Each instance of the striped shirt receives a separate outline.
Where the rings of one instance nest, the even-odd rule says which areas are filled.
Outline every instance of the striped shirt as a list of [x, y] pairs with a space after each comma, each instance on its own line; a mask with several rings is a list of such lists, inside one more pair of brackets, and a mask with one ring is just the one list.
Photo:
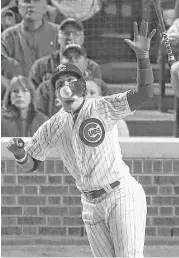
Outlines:
[[72, 176], [76, 179], [76, 184], [79, 190], [94, 190], [103, 188], [116, 180], [129, 175], [129, 169], [123, 161], [119, 143], [117, 125], [118, 120], [134, 113], [130, 108], [127, 99], [127, 92], [123, 93], [95, 99], [86, 99], [82, 107], [79, 112], [76, 122], [74, 123], [72, 115], [64, 111], [63, 108], [40, 127], [26, 147], [26, 151], [34, 158], [38, 160], [44, 161], [51, 150], [55, 150]]

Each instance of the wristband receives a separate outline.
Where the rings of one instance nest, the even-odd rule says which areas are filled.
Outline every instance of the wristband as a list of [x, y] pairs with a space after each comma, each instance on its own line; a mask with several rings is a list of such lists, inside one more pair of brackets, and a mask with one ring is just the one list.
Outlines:
[[19, 160], [20, 159], [16, 159], [17, 163], [21, 166], [21, 168], [25, 170], [25, 172], [30, 172], [34, 170], [34, 164], [35, 166], [33, 158], [26, 152], [25, 158], [24, 156], [23, 158]]
[[138, 59], [148, 59], [149, 57], [149, 51], [139, 51], [141, 52], [137, 52], [136, 55]]
[[19, 159], [18, 160], [15, 156], [15, 160], [19, 163], [22, 163], [26, 160], [27, 156], [27, 152], [25, 152], [25, 156], [23, 158]]
[[152, 85], [154, 81], [152, 67], [149, 69], [137, 69], [137, 81], [138, 85]]

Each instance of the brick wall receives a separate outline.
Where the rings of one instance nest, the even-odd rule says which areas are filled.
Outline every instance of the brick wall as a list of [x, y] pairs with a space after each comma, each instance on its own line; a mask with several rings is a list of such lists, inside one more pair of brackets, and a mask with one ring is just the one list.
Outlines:
[[[81, 216], [81, 205], [79, 192], [74, 184], [74, 180], [65, 168], [60, 160], [55, 160], [49, 159], [42, 165], [40, 170], [35, 173], [25, 174], [19, 168], [14, 160], [10, 159], [3, 159], [1, 164], [2, 178], [2, 235], [18, 235], [51, 236], [85, 236], [85, 231]], [[148, 213], [146, 235], [151, 236], [179, 236], [179, 159], [134, 159], [129, 158], [124, 161], [129, 165], [131, 172], [143, 186], [147, 195]]]

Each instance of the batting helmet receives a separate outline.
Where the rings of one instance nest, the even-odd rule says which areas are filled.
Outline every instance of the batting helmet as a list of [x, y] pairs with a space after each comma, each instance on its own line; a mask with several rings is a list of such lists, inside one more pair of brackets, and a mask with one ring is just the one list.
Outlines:
[[82, 73], [78, 67], [70, 63], [66, 63], [68, 64], [61, 64], [57, 67], [55, 69], [52, 74], [51, 79], [51, 83], [54, 88], [55, 88], [56, 83], [60, 78], [62, 75], [66, 74], [71, 75], [75, 75], [73, 76], [77, 77], [76, 87], [76, 91], [73, 91], [74, 93], [79, 92], [79, 88], [82, 95], [85, 96], [86, 92], [86, 83], [83, 77]]

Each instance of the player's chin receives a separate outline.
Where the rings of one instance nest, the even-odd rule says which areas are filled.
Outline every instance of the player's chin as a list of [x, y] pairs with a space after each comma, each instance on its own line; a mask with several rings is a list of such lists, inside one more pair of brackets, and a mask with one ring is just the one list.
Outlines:
[[62, 103], [63, 109], [67, 112], [71, 112], [72, 110], [72, 106], [74, 102], [74, 99], [68, 99], [64, 100], [63, 98]]

